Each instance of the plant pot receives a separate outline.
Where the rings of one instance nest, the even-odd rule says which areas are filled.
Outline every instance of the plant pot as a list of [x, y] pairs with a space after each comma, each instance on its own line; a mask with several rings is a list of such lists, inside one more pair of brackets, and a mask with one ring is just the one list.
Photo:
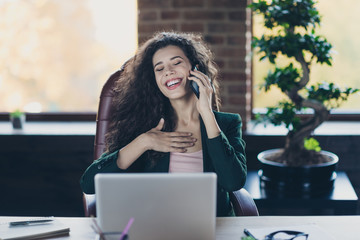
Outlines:
[[336, 166], [338, 162], [338, 158], [335, 154], [325, 151], [320, 152], [331, 159], [331, 161], [324, 163], [304, 166], [296, 167], [290, 167], [284, 164], [279, 163], [267, 160], [267, 156], [283, 150], [281, 149], [273, 149], [259, 153], [258, 158], [261, 164], [261, 169], [259, 173], [261, 188], [265, 191], [267, 195], [280, 197], [284, 196], [303, 197], [307, 197], [323, 195], [330, 193], [332, 191], [334, 182], [336, 178]]
[[21, 115], [20, 117], [12, 117], [11, 115], [10, 120], [14, 129], [22, 129], [25, 122], [25, 115]]

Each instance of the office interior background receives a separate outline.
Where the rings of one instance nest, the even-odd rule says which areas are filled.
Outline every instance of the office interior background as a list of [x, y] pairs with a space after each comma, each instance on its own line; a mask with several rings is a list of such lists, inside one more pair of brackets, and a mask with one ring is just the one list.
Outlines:
[[[267, 71], [267, 63], [259, 63], [257, 56], [252, 55], [251, 37], [264, 31], [247, 6], [251, 0], [155, 0], [109, 1], [87, 0], [77, 1], [33, 0], [29, 1], [21, 0], [10, 1], [2, 0], [0, 6], [0, 92], [1, 96], [0, 105], [0, 179], [2, 187], [0, 210], [0, 215], [28, 215], [83, 216], [82, 193], [79, 184], [80, 175], [93, 160], [93, 150], [97, 105], [102, 85], [135, 51], [136, 47], [157, 31], [170, 30], [202, 33], [214, 52], [217, 63], [221, 70], [221, 81], [222, 111], [240, 113], [244, 123], [244, 139], [247, 144], [248, 169], [255, 172], [259, 167], [255, 156], [261, 151], [282, 146], [285, 138], [282, 128], [254, 128], [252, 124], [254, 112], [263, 108], [280, 94], [276, 92], [269, 95], [259, 91], [257, 86]], [[329, 79], [342, 86], [360, 87], [359, 73], [360, 47], [355, 45], [360, 34], [356, 25], [358, 16], [355, 10], [359, 3], [355, 0], [346, 0], [340, 5], [335, 1], [318, 0], [318, 6], [323, 22], [320, 31], [333, 43], [335, 50], [333, 67], [320, 66], [314, 70], [315, 79]], [[357, 195], [360, 191], [360, 167], [359, 96], [354, 96], [335, 113], [330, 127], [324, 129], [316, 136], [323, 149], [336, 153], [340, 159], [337, 170], [346, 172]], [[8, 112], [20, 109], [27, 112], [27, 122], [23, 131], [9, 131]], [[354, 214], [360, 214], [359, 206]], [[305, 210], [297, 214], [308, 214]]]

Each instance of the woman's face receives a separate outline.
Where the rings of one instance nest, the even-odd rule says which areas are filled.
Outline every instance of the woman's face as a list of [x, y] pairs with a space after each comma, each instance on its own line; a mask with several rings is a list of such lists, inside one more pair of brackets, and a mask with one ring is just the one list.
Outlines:
[[157, 84], [160, 90], [164, 95], [170, 99], [177, 99], [182, 97], [186, 95], [191, 91], [188, 82], [189, 71], [191, 70], [191, 63], [182, 50], [182, 49], [176, 46], [171, 45], [166, 47], [162, 48], [155, 52], [152, 59], [153, 67]]

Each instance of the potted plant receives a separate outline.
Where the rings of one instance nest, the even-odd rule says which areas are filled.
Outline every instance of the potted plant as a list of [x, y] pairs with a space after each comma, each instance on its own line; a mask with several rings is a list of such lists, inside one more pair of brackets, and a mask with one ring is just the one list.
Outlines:
[[17, 110], [14, 111], [10, 113], [10, 120], [14, 129], [22, 129], [25, 121], [25, 113], [17, 109]]
[[[332, 188], [332, 184], [336, 176], [335, 169], [337, 162], [337, 156], [329, 152], [321, 151], [319, 144], [311, 135], [317, 127], [329, 118], [330, 110], [339, 106], [340, 102], [347, 100], [350, 95], [359, 90], [351, 88], [341, 89], [333, 83], [319, 83], [315, 85], [309, 86], [311, 65], [317, 63], [331, 66], [332, 62], [331, 52], [332, 46], [324, 37], [317, 35], [315, 31], [320, 22], [320, 17], [313, 0], [258, 0], [249, 6], [255, 13], [264, 16], [264, 26], [273, 32], [269, 34], [264, 34], [259, 38], [253, 37], [253, 48], [256, 48], [261, 56], [260, 60], [267, 59], [274, 66], [265, 78], [262, 87], [266, 92], [273, 86], [277, 87], [287, 96], [287, 100], [281, 101], [275, 107], [267, 107], [267, 111], [260, 120], [269, 122], [275, 125], [284, 125], [288, 130], [284, 148], [262, 152], [258, 156], [262, 168], [259, 174], [261, 178], [261, 184], [268, 190], [291, 194], [313, 194]], [[280, 66], [277, 58], [281, 55], [286, 57], [289, 61], [284, 66]], [[310, 110], [309, 117], [301, 118], [298, 113]]]

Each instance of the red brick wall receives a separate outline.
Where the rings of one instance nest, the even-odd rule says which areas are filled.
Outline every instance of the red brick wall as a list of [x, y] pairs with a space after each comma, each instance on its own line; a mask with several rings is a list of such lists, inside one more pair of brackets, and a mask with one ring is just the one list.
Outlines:
[[215, 59], [220, 68], [221, 78], [221, 90], [222, 104], [221, 111], [240, 113], [243, 119], [244, 124], [251, 119], [251, 61], [249, 57], [251, 34], [251, 25], [250, 10], [245, 7], [251, 0], [138, 0], [138, 7], [139, 11], [138, 22], [138, 32], [139, 44], [150, 37], [154, 32], [170, 30], [190, 32], [198, 32], [203, 34], [205, 40], [209, 43], [211, 48], [215, 54]]

